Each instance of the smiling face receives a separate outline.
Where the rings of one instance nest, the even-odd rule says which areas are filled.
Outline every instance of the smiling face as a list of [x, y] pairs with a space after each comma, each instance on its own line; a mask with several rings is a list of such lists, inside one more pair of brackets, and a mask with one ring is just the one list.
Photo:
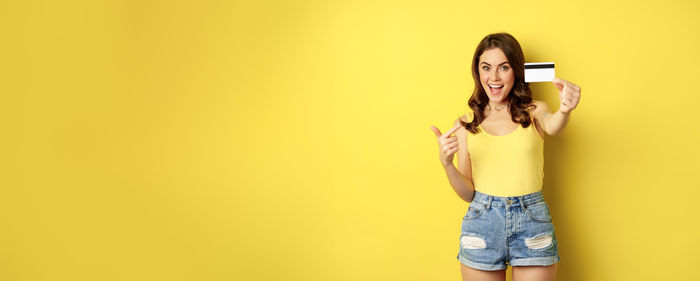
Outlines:
[[513, 70], [509, 61], [504, 53], [500, 48], [496, 47], [488, 50], [485, 50], [479, 58], [479, 62], [478, 66], [481, 85], [487, 94], [490, 100], [490, 104], [495, 105], [506, 105], [507, 103], [508, 95], [513, 87], [515, 78]]

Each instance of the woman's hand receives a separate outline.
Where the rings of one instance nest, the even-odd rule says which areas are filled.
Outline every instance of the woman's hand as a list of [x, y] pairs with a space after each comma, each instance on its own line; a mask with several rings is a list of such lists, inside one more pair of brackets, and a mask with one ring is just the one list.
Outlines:
[[450, 129], [444, 134], [441, 134], [440, 130], [434, 126], [431, 126], [431, 128], [437, 137], [437, 139], [439, 146], [439, 157], [441, 162], [443, 166], [447, 166], [448, 164], [453, 163], [454, 155], [458, 150], [458, 139], [456, 136], [452, 137], [451, 136], [455, 131], [461, 127], [461, 124], [457, 124], [457, 125]]
[[554, 78], [553, 83], [560, 91], [559, 96], [560, 102], [559, 111], [566, 114], [575, 109], [580, 99], [581, 94], [580, 93], [582, 88], [568, 81], [558, 78]]

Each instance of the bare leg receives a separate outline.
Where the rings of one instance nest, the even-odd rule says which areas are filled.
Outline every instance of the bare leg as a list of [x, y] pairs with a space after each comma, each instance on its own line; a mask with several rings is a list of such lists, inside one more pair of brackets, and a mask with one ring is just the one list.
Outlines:
[[548, 266], [513, 266], [513, 281], [554, 281], [558, 264], [556, 263]]
[[461, 272], [463, 281], [506, 281], [506, 270], [489, 271], [485, 271], [472, 268], [465, 265], [460, 262]]

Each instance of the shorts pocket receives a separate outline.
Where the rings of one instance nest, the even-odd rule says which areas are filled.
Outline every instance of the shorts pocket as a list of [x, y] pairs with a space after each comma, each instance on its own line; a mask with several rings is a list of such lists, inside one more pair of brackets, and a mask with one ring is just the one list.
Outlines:
[[471, 220], [479, 218], [485, 211], [485, 208], [477, 203], [478, 204], [471, 203], [468, 208], [467, 212], [463, 219], [466, 220]]
[[530, 218], [534, 221], [539, 222], [552, 222], [551, 214], [550, 214], [548, 206], [545, 202], [541, 202], [530, 205], [527, 205], [526, 212]]

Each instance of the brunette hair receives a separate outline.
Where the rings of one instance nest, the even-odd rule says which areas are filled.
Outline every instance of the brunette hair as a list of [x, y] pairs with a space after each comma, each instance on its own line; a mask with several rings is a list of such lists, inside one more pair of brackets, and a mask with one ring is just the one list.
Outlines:
[[489, 99], [480, 81], [478, 65], [480, 56], [487, 50], [495, 48], [499, 48], [503, 51], [513, 70], [515, 78], [513, 87], [510, 93], [508, 93], [508, 108], [510, 112], [512, 121], [516, 123], [520, 123], [523, 128], [527, 128], [531, 123], [529, 108], [535, 106], [531, 104], [532, 102], [532, 92], [528, 84], [524, 80], [524, 55], [520, 45], [516, 39], [511, 35], [507, 33], [496, 33], [488, 35], [481, 40], [477, 47], [473, 57], [471, 70], [475, 84], [475, 88], [471, 96], [468, 101], [468, 105], [472, 110], [474, 114], [472, 121], [468, 123], [460, 119], [459, 122], [470, 132], [475, 134], [479, 132], [478, 126], [484, 120], [484, 109], [488, 105]]

